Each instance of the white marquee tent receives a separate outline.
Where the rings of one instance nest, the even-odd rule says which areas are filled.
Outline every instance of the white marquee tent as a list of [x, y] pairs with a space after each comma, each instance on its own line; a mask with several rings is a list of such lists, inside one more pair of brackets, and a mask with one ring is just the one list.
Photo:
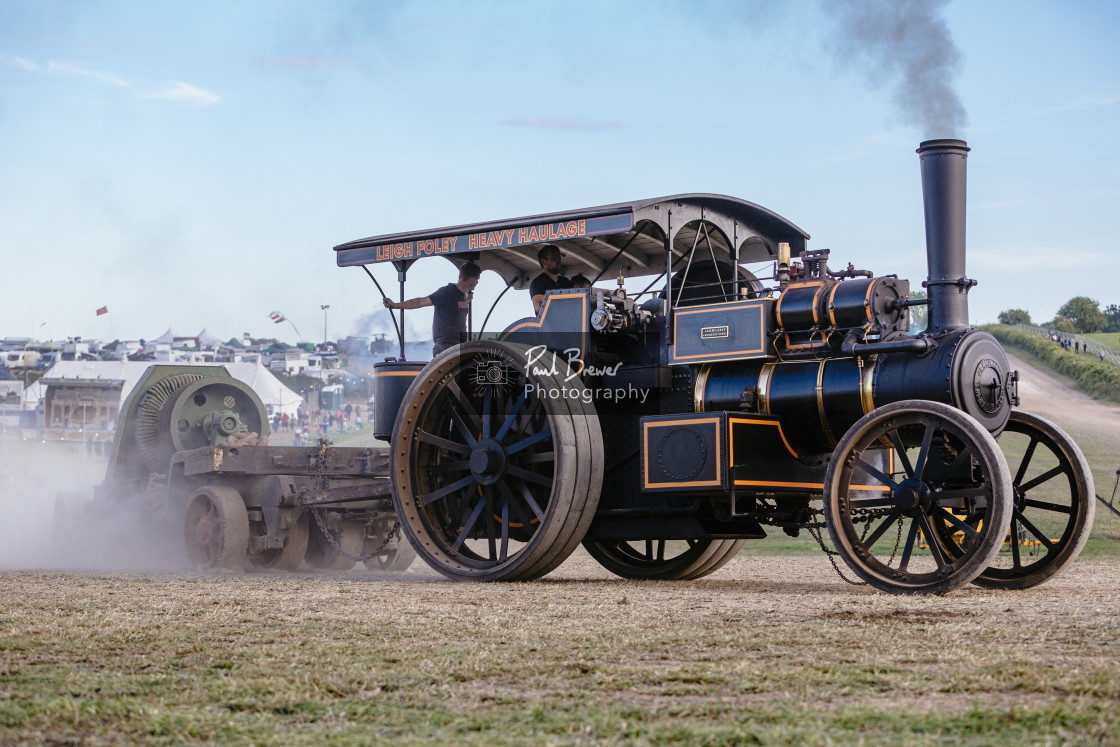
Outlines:
[[[302, 400], [299, 394], [286, 386], [258, 361], [204, 365], [222, 365], [235, 378], [246, 384], [254, 390], [265, 405], [270, 416], [279, 413], [294, 416]], [[45, 373], [43, 378], [124, 380], [121, 399], [122, 405], [151, 363], [147, 361], [59, 361]], [[190, 365], [185, 363], [177, 363], [174, 365]]]

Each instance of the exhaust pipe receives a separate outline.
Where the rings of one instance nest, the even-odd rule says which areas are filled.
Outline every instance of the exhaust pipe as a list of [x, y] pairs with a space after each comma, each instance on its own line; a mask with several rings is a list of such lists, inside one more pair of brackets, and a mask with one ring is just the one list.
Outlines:
[[966, 158], [970, 149], [964, 140], [940, 139], [922, 142], [917, 150], [921, 166], [925, 222], [928, 276], [923, 284], [927, 289], [929, 303], [927, 333], [934, 334], [969, 327], [967, 293], [977, 282], [966, 277], [965, 213], [966, 201]]

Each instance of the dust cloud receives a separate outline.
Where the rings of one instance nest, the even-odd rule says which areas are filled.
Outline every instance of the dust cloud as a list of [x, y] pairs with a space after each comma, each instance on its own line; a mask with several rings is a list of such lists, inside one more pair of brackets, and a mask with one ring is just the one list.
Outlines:
[[[93, 486], [101, 482], [105, 474], [109, 444], [103, 444], [100, 454], [93, 443], [47, 441], [15, 437], [7, 430], [5, 438], [0, 438], [0, 512], [5, 517], [0, 526], [0, 570], [27, 569], [152, 570], [186, 570], [190, 568], [181, 536], [172, 537], [128, 510], [90, 510]], [[56, 513], [56, 501], [61, 493], [69, 496], [69, 502]]]

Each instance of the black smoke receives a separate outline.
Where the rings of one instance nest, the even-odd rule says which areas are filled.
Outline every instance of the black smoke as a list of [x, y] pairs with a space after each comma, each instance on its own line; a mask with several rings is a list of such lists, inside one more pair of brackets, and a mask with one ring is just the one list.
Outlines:
[[967, 123], [967, 113], [954, 87], [954, 80], [961, 63], [961, 57], [941, 12], [948, 0], [823, 0], [820, 4], [825, 14], [835, 22], [828, 41], [829, 49], [838, 64], [852, 67], [863, 74], [873, 86], [889, 88], [902, 124], [920, 127], [926, 137], [950, 137], [959, 135]]

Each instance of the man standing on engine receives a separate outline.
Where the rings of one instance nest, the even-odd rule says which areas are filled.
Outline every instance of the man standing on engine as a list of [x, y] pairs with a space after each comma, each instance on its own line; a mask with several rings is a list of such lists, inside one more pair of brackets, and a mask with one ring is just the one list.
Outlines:
[[429, 295], [415, 298], [401, 302], [394, 302], [387, 298], [382, 298], [386, 309], [417, 309], [430, 306], [434, 307], [432, 334], [433, 338], [433, 358], [445, 350], [467, 340], [466, 321], [474, 289], [478, 283], [481, 272], [480, 267], [472, 262], [467, 262], [460, 269], [458, 282], [449, 284]]
[[572, 283], [568, 278], [561, 274], [563, 256], [558, 246], [549, 244], [542, 247], [538, 253], [538, 260], [543, 271], [531, 282], [530, 291], [534, 312], [539, 314], [540, 309], [546, 293], [551, 290], [572, 288]]

